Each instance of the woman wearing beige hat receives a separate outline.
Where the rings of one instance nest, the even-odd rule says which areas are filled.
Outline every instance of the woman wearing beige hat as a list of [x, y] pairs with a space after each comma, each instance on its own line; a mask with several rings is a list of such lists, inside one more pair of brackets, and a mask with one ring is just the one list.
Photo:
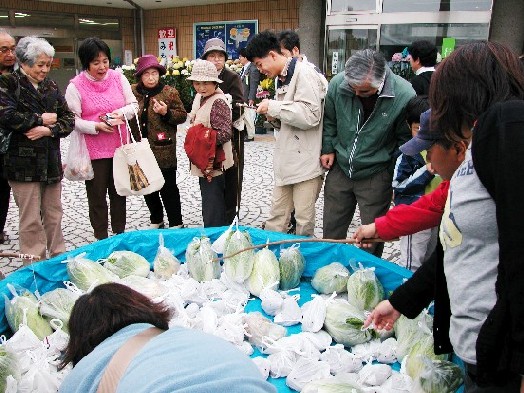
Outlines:
[[242, 82], [239, 75], [225, 66], [228, 56], [225, 45], [223, 40], [219, 38], [211, 38], [206, 42], [203, 54], [200, 59], [209, 61], [214, 64], [218, 72], [218, 78], [222, 81], [218, 84], [224, 94], [230, 94], [232, 98], [232, 138], [233, 148], [236, 153], [238, 164], [231, 168], [225, 172], [226, 190], [226, 218], [229, 224], [232, 222], [240, 206], [241, 193], [243, 177], [244, 157], [244, 145], [243, 124], [240, 109], [236, 104], [244, 102], [244, 98]]
[[177, 90], [170, 86], [165, 85], [161, 78], [166, 72], [165, 67], [160, 64], [154, 55], [146, 55], [139, 58], [135, 75], [138, 83], [132, 85], [132, 90], [139, 103], [138, 120], [140, 124], [140, 133], [135, 122], [131, 122], [132, 134], [139, 139], [147, 138], [165, 180], [165, 184], [160, 190], [144, 196], [145, 201], [150, 211], [151, 228], [164, 228], [164, 207], [167, 215], [169, 227], [183, 227], [181, 209], [180, 194], [176, 182], [177, 159], [176, 154], [176, 137], [177, 125], [182, 123], [186, 120], [187, 114], [181, 101]]
[[[231, 140], [231, 110], [224, 94], [218, 86], [222, 81], [218, 76], [219, 73], [213, 63], [204, 60], [200, 60], [195, 63], [189, 80], [193, 81], [193, 86], [197, 93], [194, 100], [190, 117], [193, 127], [188, 132], [188, 136], [194, 131], [198, 132], [197, 140], [202, 140], [203, 134], [210, 135], [215, 142], [214, 152], [207, 152], [203, 142], [198, 146], [192, 146], [196, 150], [201, 151], [205, 159], [210, 157], [209, 166], [202, 171], [190, 156], [192, 174], [198, 176], [202, 199], [202, 214], [205, 227], [222, 226], [229, 224], [226, 218], [226, 185], [224, 172], [234, 164]], [[186, 142], [186, 152], [188, 151], [187, 146], [188, 138]]]

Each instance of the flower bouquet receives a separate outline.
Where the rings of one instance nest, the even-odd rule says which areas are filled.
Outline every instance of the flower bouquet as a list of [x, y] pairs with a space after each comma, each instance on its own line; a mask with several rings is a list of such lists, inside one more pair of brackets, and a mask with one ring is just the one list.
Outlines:
[[400, 76], [408, 81], [412, 78], [414, 74], [410, 64], [410, 56], [408, 51], [406, 47], [402, 52], [394, 53], [390, 62], [389, 61], [389, 65], [393, 73]]
[[[256, 98], [255, 102], [260, 103], [264, 99], [273, 99], [275, 92], [275, 88], [274, 79], [268, 78], [264, 78], [266, 79], [261, 80], [257, 89]], [[255, 128], [258, 129], [264, 128], [264, 123], [266, 120], [266, 116], [261, 114], [257, 114], [255, 121]], [[264, 131], [260, 131], [260, 133], [265, 133], [265, 129]]]

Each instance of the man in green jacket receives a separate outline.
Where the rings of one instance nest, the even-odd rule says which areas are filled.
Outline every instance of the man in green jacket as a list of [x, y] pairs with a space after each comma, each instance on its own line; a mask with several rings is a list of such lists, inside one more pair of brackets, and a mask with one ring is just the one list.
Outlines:
[[[342, 239], [347, 237], [347, 232], [358, 203], [362, 225], [374, 222], [375, 218], [386, 213], [390, 205], [392, 196], [392, 178], [395, 160], [399, 146], [412, 137], [405, 116], [406, 105], [416, 93], [408, 82], [391, 72], [383, 55], [370, 49], [355, 52], [346, 63], [344, 72], [334, 77], [330, 82], [325, 103], [321, 163], [324, 168], [329, 170], [325, 183], [323, 229], [324, 238]], [[383, 254], [383, 243], [366, 250], [379, 257]]]

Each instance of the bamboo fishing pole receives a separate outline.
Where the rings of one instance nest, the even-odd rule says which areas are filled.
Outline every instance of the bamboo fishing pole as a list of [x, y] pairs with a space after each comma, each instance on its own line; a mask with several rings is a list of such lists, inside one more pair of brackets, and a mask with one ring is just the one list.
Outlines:
[[[358, 242], [354, 239], [347, 238], [345, 239], [328, 239], [308, 238], [298, 239], [291, 239], [272, 242], [256, 245], [240, 250], [234, 253], [229, 255], [216, 258], [215, 261], [221, 261], [225, 259], [233, 257], [243, 252], [260, 248], [263, 248], [267, 246], [271, 246], [284, 244], [305, 243], [322, 243], [320, 242], [329, 243], [354, 244]], [[376, 243], [391, 242], [399, 240], [397, 239], [388, 240], [388, 241], [378, 238], [370, 238], [366, 239], [362, 239], [361, 243]]]
[[18, 258], [18, 259], [35, 261], [40, 259], [39, 257], [31, 254], [14, 253], [10, 252], [0, 252], [0, 257], [14, 258]]

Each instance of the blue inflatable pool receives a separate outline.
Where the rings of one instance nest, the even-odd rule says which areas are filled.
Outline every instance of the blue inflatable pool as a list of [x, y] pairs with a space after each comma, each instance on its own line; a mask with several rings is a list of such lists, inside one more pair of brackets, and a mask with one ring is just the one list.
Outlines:
[[[63, 286], [63, 281], [68, 279], [66, 263], [67, 258], [85, 252], [87, 258], [94, 260], [105, 258], [112, 252], [118, 250], [128, 250], [141, 254], [152, 264], [159, 245], [159, 234], [163, 235], [165, 244], [181, 261], [185, 261], [186, 246], [194, 237], [207, 236], [214, 242], [228, 227], [219, 228], [192, 228], [172, 230], [167, 229], [159, 230], [145, 230], [125, 233], [70, 251], [59, 256], [21, 269], [13, 273], [0, 282], [0, 293], [12, 298], [6, 283], [15, 283], [33, 292], [37, 291], [41, 294]], [[348, 266], [350, 260], [360, 262], [367, 267], [375, 267], [375, 272], [384, 287], [387, 295], [404, 281], [411, 276], [411, 272], [393, 263], [380, 259], [353, 246], [344, 244], [322, 243], [301, 243], [300, 249], [306, 260], [306, 266], [303, 276], [305, 280], [300, 289], [300, 299], [299, 304], [309, 301], [314, 291], [306, 280], [312, 277], [317, 269], [330, 263], [336, 261]], [[297, 239], [301, 237], [246, 227], [240, 227], [241, 230], [247, 230], [250, 234], [254, 244], [260, 244], [291, 239]], [[293, 392], [285, 385], [285, 378], [269, 379], [277, 387], [279, 392], [284, 393]], [[4, 332], [9, 330], [4, 311], [4, 302], [0, 302], [0, 331]], [[261, 311], [260, 300], [256, 299], [246, 305], [246, 311]], [[300, 324], [288, 328], [289, 334], [300, 332]], [[279, 256], [280, 248], [288, 247], [288, 245], [269, 247]]]

